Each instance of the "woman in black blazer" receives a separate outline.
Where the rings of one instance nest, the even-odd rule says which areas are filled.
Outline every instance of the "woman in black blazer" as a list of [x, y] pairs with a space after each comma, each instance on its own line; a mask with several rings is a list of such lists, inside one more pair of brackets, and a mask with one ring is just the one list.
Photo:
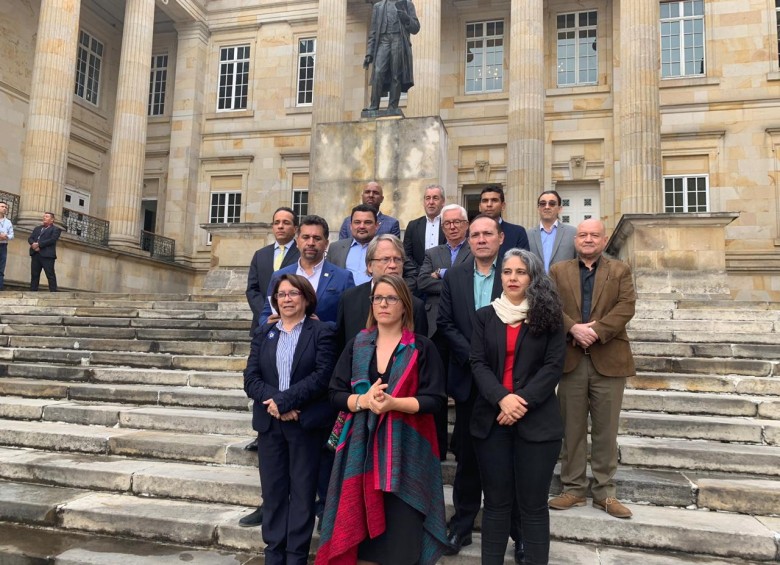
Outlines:
[[267, 324], [255, 333], [244, 376], [244, 390], [253, 401], [253, 427], [258, 433], [258, 455], [263, 504], [262, 536], [266, 545], [264, 562], [268, 565], [307, 564], [315, 516], [315, 498], [321, 450], [335, 419], [335, 413], [327, 398], [328, 385], [335, 361], [335, 334], [328, 324], [311, 318], [317, 306], [316, 292], [303, 276], [285, 273], [275, 283], [271, 300], [281, 319], [275, 324]]
[[485, 499], [482, 526], [482, 565], [503, 564], [512, 518], [513, 502], [519, 507], [526, 563], [547, 564], [549, 556], [549, 515], [547, 500], [555, 464], [560, 451], [563, 434], [562, 422], [555, 390], [562, 374], [565, 352], [565, 337], [562, 324], [561, 303], [554, 285], [544, 272], [542, 262], [529, 251], [514, 248], [503, 256], [501, 275], [503, 294], [491, 304], [477, 311], [471, 343], [470, 361], [474, 380], [479, 391], [471, 422]]

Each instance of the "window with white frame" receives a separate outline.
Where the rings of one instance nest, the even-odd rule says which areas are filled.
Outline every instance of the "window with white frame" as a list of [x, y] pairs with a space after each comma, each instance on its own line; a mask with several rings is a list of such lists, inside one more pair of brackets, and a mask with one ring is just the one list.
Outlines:
[[665, 213], [681, 213], [704, 212], [709, 211], [708, 185], [708, 178], [705, 174], [697, 176], [664, 176], [664, 199]]
[[598, 77], [597, 26], [597, 11], [584, 11], [579, 12], [559, 14], [557, 18], [557, 86], [568, 86], [586, 84], [596, 84]]
[[661, 70], [662, 78], [669, 78], [705, 75], [705, 59], [704, 0], [685, 0], [685, 1], [660, 2], [661, 52]]
[[504, 23], [502, 20], [466, 23], [466, 52], [465, 93], [495, 92], [503, 89]]
[[209, 223], [239, 223], [241, 214], [241, 192], [211, 192], [211, 199]]
[[218, 94], [218, 110], [238, 110], [247, 108], [249, 77], [249, 69], [250, 45], [223, 47], [220, 51], [219, 83]]
[[297, 99], [297, 106], [307, 106], [312, 104], [313, 98], [313, 85], [315, 69], [316, 49], [316, 38], [301, 38], [298, 43]]
[[778, 59], [780, 63], [780, 0], [775, 0], [776, 19], [777, 41], [777, 47]]
[[167, 77], [168, 54], [152, 56], [151, 61], [150, 82], [148, 104], [148, 116], [160, 116], [164, 114]]
[[308, 215], [308, 195], [308, 189], [293, 189], [292, 209], [299, 218]]
[[79, 33], [79, 40], [76, 65], [75, 95], [97, 106], [98, 104], [100, 77], [104, 47], [103, 43], [93, 37], [82, 29]]

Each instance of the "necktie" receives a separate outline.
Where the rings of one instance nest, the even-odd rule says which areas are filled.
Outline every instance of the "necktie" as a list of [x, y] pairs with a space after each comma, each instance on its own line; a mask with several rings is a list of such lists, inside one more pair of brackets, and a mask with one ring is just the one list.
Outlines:
[[285, 255], [285, 246], [280, 244], [279, 248], [279, 252], [274, 259], [273, 263], [273, 267], [274, 271], [279, 270], [281, 267], [282, 262]]

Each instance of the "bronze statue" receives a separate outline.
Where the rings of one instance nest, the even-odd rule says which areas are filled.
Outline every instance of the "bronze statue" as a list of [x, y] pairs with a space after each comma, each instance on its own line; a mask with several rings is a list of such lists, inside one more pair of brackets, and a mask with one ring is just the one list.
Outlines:
[[393, 115], [402, 115], [398, 107], [401, 92], [407, 92], [413, 85], [413, 62], [410, 35], [419, 33], [420, 26], [412, 0], [381, 0], [373, 5], [372, 19], [367, 42], [367, 52], [363, 65], [364, 70], [373, 63], [370, 83], [372, 88], [370, 105], [366, 110], [370, 112], [377, 112], [382, 95], [389, 92], [389, 99], [387, 113]]

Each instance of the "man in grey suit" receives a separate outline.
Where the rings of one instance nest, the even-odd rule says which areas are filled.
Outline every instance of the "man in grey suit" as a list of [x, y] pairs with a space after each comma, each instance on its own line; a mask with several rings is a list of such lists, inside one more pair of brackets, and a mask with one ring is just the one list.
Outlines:
[[537, 227], [532, 228], [528, 233], [530, 250], [542, 260], [544, 264], [545, 272], [549, 273], [550, 266], [557, 262], [569, 260], [576, 257], [574, 242], [576, 227], [560, 222], [559, 215], [562, 208], [562, 201], [560, 195], [553, 189], [542, 193], [537, 200], [540, 223]]
[[366, 254], [368, 245], [378, 232], [378, 210], [371, 205], [361, 204], [352, 208], [350, 220], [351, 239], [342, 239], [330, 245], [327, 254], [327, 260], [337, 266], [348, 270], [352, 273], [356, 286], [371, 280], [371, 276], [366, 273]]
[[436, 322], [440, 296], [444, 278], [448, 269], [466, 261], [471, 255], [470, 248], [466, 241], [466, 235], [468, 231], [468, 219], [467, 212], [463, 207], [456, 204], [452, 204], [443, 208], [441, 214], [441, 223], [446, 239], [446, 243], [433, 247], [425, 252], [425, 257], [418, 276], [418, 289], [426, 295], [426, 309], [428, 317], [428, 329], [429, 337], [433, 336], [436, 330]]

